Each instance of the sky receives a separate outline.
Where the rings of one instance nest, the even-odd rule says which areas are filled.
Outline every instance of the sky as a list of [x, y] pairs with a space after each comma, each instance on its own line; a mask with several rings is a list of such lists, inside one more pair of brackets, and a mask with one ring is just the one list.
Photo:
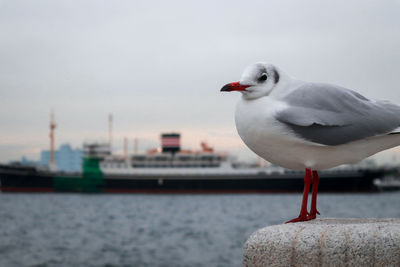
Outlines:
[[[201, 141], [206, 141], [218, 151], [226, 151], [245, 159], [256, 159], [255, 155], [247, 149], [237, 134], [234, 123], [234, 107], [240, 97], [239, 93], [223, 94], [218, 91], [224, 84], [238, 80], [244, 68], [252, 63], [262, 61], [272, 63], [291, 75], [302, 80], [337, 84], [357, 91], [369, 98], [390, 100], [400, 105], [400, 97], [398, 81], [400, 74], [400, 0], [321, 1], [317, 0], [297, 1], [106, 1], [38, 0], [34, 1], [0, 0], [0, 136], [0, 162], [20, 159], [22, 155], [38, 160], [41, 149], [49, 149], [49, 111], [54, 110], [56, 122], [56, 147], [65, 142], [80, 148], [85, 141], [108, 141], [108, 114], [113, 113], [113, 141], [115, 153], [121, 151], [124, 137], [128, 138], [131, 148], [133, 138], [138, 138], [140, 151], [158, 146], [160, 133], [173, 131], [182, 133], [182, 144], [185, 148], [198, 149]], [[380, 155], [381, 159], [390, 160], [400, 153], [400, 149], [393, 149]]]

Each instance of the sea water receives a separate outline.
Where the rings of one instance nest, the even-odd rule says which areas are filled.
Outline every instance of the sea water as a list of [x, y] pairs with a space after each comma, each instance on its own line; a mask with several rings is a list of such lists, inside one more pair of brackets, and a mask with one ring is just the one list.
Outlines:
[[[4, 194], [0, 195], [0, 266], [241, 266], [242, 248], [249, 235], [258, 229], [270, 225], [282, 223], [297, 216], [300, 210], [301, 194], [265, 194], [189, 195], [69, 194]], [[318, 202], [321, 218], [332, 217], [378, 218], [391, 217], [400, 217], [400, 192], [388, 193], [358, 194], [319, 194]]]

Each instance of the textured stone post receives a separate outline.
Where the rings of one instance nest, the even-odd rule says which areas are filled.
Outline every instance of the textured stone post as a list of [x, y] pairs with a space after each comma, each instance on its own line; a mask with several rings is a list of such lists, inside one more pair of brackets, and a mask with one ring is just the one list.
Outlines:
[[243, 266], [249, 267], [258, 266], [400, 266], [400, 219], [317, 219], [311, 221], [265, 227], [253, 233], [244, 245], [243, 254]]

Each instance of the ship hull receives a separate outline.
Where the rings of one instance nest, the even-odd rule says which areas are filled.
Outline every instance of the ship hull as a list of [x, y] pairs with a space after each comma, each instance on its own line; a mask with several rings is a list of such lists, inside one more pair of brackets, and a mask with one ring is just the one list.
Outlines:
[[[269, 193], [302, 192], [304, 185], [304, 173], [298, 172], [279, 174], [269, 174], [265, 173], [253, 174], [229, 174], [187, 175], [183, 176], [177, 175], [105, 175], [96, 178], [84, 177], [77, 175], [70, 175], [29, 170], [15, 168], [11, 169], [0, 168], [1, 192], [87, 192], [110, 193]], [[383, 171], [377, 170], [373, 171], [352, 171], [320, 172], [319, 192], [373, 192], [378, 190], [372, 181], [383, 175]]]
[[54, 176], [51, 174], [41, 173], [37, 172], [34, 168], [22, 168], [3, 166], [0, 170], [0, 175], [1, 191], [4, 192], [54, 192], [53, 184]]
[[[132, 192], [183, 193], [269, 193], [296, 192], [302, 192], [304, 187], [304, 177], [302, 173], [295, 173], [291, 174], [274, 174], [252, 175], [210, 175], [206, 176], [196, 175], [182, 177], [142, 176], [138, 176], [133, 179], [131, 177], [115, 176], [105, 177], [105, 186], [104, 190], [107, 192]], [[319, 185], [319, 192], [368, 192], [377, 191], [373, 183], [377, 173], [367, 172], [349, 172], [347, 173], [340, 173], [325, 174], [321, 175], [321, 179]]]

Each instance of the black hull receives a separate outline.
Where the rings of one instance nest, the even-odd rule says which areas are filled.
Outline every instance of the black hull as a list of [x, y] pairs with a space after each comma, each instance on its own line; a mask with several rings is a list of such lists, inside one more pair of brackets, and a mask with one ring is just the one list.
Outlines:
[[17, 192], [21, 191], [28, 192], [50, 192], [54, 191], [53, 186], [54, 175], [50, 173], [40, 173], [33, 168], [27, 167], [21, 167], [1, 166], [0, 171], [0, 182], [1, 188], [3, 192]]
[[[0, 171], [1, 191], [6, 192], [83, 192], [118, 193], [271, 193], [294, 192], [302, 192], [304, 185], [304, 174], [300, 172], [277, 174], [229, 175], [208, 175], [172, 176], [160, 175], [148, 176], [132, 175], [128, 176], [118, 175], [106, 175], [100, 179], [83, 178], [77, 175], [68, 175], [60, 173], [39, 172], [31, 168], [7, 168], [1, 167]], [[383, 176], [383, 170], [365, 171], [358, 171], [320, 172], [319, 192], [374, 192], [378, 190], [374, 185], [373, 180]]]
[[[250, 192], [258, 193], [291, 192], [302, 192], [304, 187], [304, 176], [300, 173], [294, 174], [277, 175], [237, 176], [211, 176], [207, 177], [201, 176], [192, 176], [183, 178], [169, 177], [148, 177], [150, 176], [142, 177], [139, 176], [134, 179], [126, 177], [105, 177], [104, 191], [111, 192], [165, 192], [183, 193], [188, 192], [194, 193], [201, 192], [243, 193]], [[365, 172], [361, 173], [355, 172], [336, 174], [332, 175], [326, 174], [321, 175], [321, 179], [319, 185], [319, 192], [372, 192], [377, 190], [372, 181], [377, 177], [374, 172]]]

